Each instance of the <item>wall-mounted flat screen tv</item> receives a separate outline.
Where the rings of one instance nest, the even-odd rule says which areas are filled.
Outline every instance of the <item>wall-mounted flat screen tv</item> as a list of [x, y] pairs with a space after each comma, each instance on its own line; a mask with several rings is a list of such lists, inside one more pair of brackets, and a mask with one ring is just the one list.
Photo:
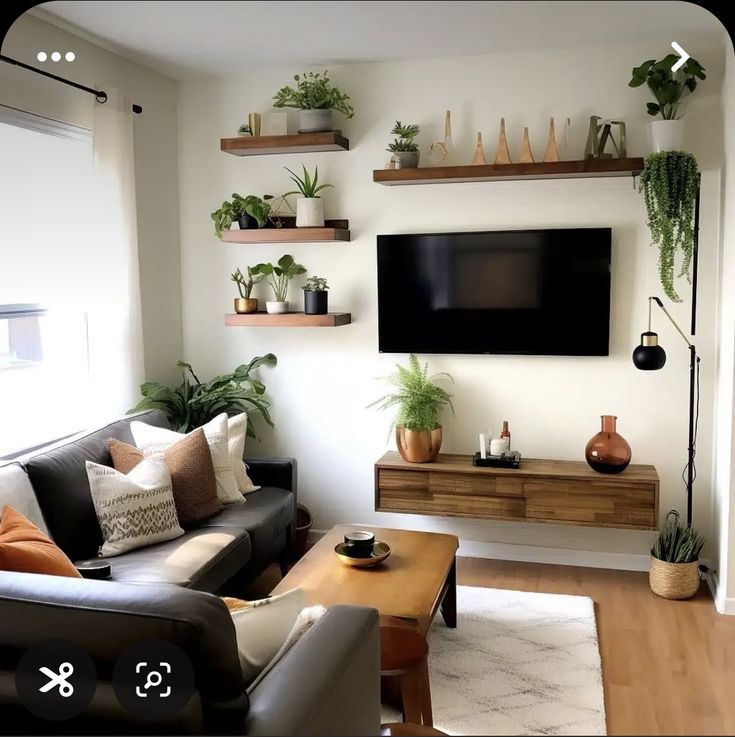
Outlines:
[[609, 354], [611, 228], [558, 229], [379, 235], [377, 241], [379, 329], [379, 351], [386, 352], [603, 356]]

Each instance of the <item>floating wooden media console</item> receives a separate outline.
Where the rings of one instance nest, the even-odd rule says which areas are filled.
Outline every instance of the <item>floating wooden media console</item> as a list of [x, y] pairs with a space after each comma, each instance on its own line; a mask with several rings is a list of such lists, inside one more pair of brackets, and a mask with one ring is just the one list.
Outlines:
[[471, 456], [440, 454], [435, 463], [415, 464], [405, 462], [397, 452], [387, 452], [375, 465], [375, 511], [548, 523], [569, 525], [652, 530], [657, 529], [659, 488], [659, 478], [654, 466], [646, 465], [630, 465], [622, 474], [608, 475], [596, 473], [584, 462], [524, 459], [519, 469], [473, 467]]

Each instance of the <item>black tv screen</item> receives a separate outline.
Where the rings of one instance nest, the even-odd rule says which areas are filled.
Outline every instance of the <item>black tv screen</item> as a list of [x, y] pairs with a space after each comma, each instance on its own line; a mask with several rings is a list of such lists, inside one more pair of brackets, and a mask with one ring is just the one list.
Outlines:
[[609, 352], [611, 228], [581, 228], [507, 231], [379, 235], [377, 241], [378, 271], [379, 351], [387, 352], [604, 356]]

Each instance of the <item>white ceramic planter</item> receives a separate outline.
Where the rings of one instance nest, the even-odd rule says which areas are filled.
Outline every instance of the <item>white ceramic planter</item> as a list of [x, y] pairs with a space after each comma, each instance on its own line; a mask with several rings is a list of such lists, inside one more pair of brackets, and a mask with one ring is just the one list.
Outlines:
[[301, 110], [299, 113], [299, 133], [308, 133], [332, 131], [333, 127], [332, 110], [315, 109], [317, 110]]
[[319, 196], [312, 198], [301, 198], [296, 201], [296, 227], [324, 227], [324, 220], [323, 201]]
[[279, 314], [288, 313], [289, 303], [288, 301], [279, 302], [281, 301], [266, 301], [266, 309], [267, 313], [272, 314]]
[[653, 148], [655, 152], [673, 151], [682, 150], [683, 145], [684, 125], [684, 120], [680, 119], [676, 120], [657, 120], [650, 123]]

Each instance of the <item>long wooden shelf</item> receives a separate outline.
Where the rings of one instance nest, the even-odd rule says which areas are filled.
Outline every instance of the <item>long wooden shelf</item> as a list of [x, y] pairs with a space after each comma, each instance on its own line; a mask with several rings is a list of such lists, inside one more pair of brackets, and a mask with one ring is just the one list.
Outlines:
[[656, 530], [658, 520], [659, 478], [655, 468], [649, 465], [631, 465], [621, 474], [609, 475], [596, 473], [584, 462], [531, 459], [523, 459], [519, 469], [473, 467], [471, 455], [440, 454], [434, 463], [415, 464], [404, 461], [397, 452], [387, 452], [375, 465], [375, 511], [430, 515], [442, 517], [458, 517], [644, 530]]
[[321, 228], [309, 227], [256, 228], [241, 230], [228, 230], [223, 232], [222, 241], [229, 243], [300, 243], [333, 242], [337, 241], [350, 242], [349, 220], [325, 220], [325, 226]]
[[268, 327], [336, 327], [351, 324], [351, 313], [329, 313], [325, 315], [308, 315], [302, 312], [293, 312], [277, 314], [271, 314], [264, 312], [257, 312], [246, 314], [225, 314], [225, 326]]
[[422, 167], [411, 169], [382, 169], [373, 171], [373, 181], [386, 186], [447, 183], [501, 181], [536, 179], [552, 179], [635, 176], [641, 173], [644, 163], [642, 158], [627, 158], [625, 159], [590, 159], [575, 161], [500, 164], [435, 167]]
[[280, 136], [241, 136], [230, 138], [221, 138], [220, 143], [221, 151], [239, 156], [319, 152], [334, 151], [349, 151], [349, 140], [341, 135], [341, 131], [336, 130], [331, 132], [308, 133]]

